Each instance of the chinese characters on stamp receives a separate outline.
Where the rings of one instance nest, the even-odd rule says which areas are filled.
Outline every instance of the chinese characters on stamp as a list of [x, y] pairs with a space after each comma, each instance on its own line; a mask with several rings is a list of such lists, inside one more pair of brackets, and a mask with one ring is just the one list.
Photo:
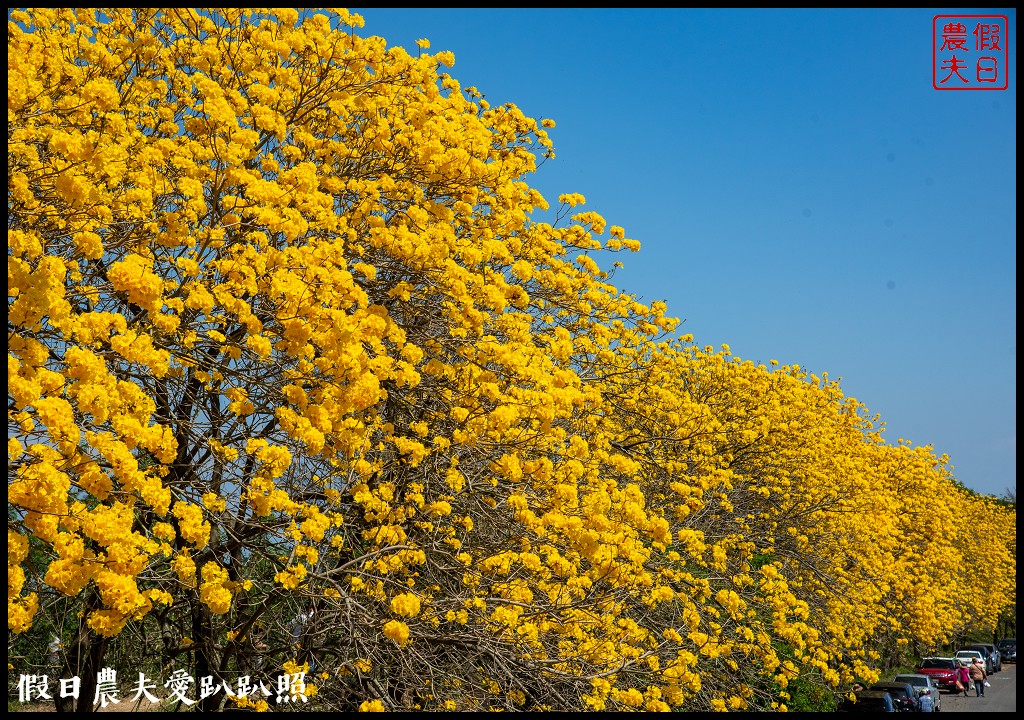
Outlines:
[[933, 19], [933, 87], [938, 90], [1004, 90], [1008, 88], [1008, 61], [1009, 25], [1007, 15], [936, 15]]

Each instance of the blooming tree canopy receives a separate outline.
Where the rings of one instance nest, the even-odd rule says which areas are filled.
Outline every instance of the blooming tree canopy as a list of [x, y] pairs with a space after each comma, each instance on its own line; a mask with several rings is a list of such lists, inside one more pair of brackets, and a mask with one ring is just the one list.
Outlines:
[[[1013, 512], [963, 489], [931, 449], [884, 441], [881, 423], [831, 381], [795, 366], [765, 367], [680, 336], [664, 302], [645, 303], [610, 284], [611, 256], [640, 247], [569, 192], [553, 208], [526, 180], [552, 152], [551, 121], [528, 118], [511, 103], [495, 106], [447, 73], [456, 59], [422, 41], [415, 53], [357, 33], [363, 20], [343, 10], [38, 9], [8, 13], [8, 177], [8, 612], [14, 647], [53, 631], [63, 640], [62, 670], [88, 678], [110, 657], [156, 658], [223, 681], [258, 673], [309, 671], [309, 692], [322, 709], [780, 709], [794, 679], [830, 686], [873, 675], [879, 653], [942, 642], [967, 625], [992, 626], [1015, 593], [1015, 540], [990, 542], [1016, 526]], [[207, 711], [233, 702], [218, 696], [202, 700]]]

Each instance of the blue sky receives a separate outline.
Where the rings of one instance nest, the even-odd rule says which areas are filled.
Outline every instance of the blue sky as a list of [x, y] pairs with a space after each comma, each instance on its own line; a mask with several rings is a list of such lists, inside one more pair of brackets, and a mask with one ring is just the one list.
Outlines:
[[[726, 343], [742, 359], [797, 364], [840, 380], [842, 389], [886, 421], [885, 437], [894, 445], [899, 437], [949, 455], [958, 481], [982, 493], [1000, 495], [1016, 488], [1016, 15], [1014, 9], [805, 10], [703, 9], [436, 9], [352, 8], [367, 21], [361, 35], [378, 35], [415, 53], [415, 39], [429, 38], [432, 51], [451, 50], [457, 59], [451, 73], [464, 86], [475, 85], [493, 105], [512, 101], [530, 116], [553, 118], [556, 156], [527, 180], [553, 203], [560, 193], [580, 192], [591, 208], [643, 244], [614, 277], [615, 285], [648, 301], [663, 299], [700, 345]], [[960, 13], [1009, 16], [1009, 88], [1004, 91], [939, 92], [932, 87], [932, 17]]]

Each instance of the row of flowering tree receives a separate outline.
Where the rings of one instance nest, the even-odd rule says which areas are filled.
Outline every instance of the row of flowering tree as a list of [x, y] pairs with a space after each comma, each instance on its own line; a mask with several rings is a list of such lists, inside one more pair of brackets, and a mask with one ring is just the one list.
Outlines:
[[[793, 679], [839, 689], [854, 677], [871, 678], [882, 650], [940, 643], [966, 626], [989, 627], [1015, 598], [1015, 540], [992, 542], [1016, 524], [1011, 510], [964, 491], [931, 449], [884, 441], [881, 423], [833, 382], [793, 366], [764, 367], [679, 336], [663, 303], [646, 304], [610, 284], [611, 256], [640, 246], [569, 193], [544, 223], [548, 202], [524, 180], [553, 153], [548, 128], [509, 104], [494, 106], [446, 73], [452, 53], [410, 52], [355, 33], [363, 21], [347, 12], [36, 9], [9, 13], [8, 48], [8, 596], [10, 672], [81, 678], [77, 709], [90, 709], [100, 668], [180, 670], [232, 686], [238, 678], [305, 672], [308, 699], [319, 709], [783, 709]], [[195, 706], [207, 710], [266, 702], [217, 692]]]

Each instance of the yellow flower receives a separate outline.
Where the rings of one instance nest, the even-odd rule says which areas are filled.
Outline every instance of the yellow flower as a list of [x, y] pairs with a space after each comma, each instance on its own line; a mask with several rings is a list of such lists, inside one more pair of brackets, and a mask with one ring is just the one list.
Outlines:
[[384, 624], [383, 629], [384, 635], [398, 644], [403, 645], [409, 642], [410, 631], [408, 626], [403, 622], [395, 620], [390, 620]]
[[390, 606], [392, 611], [397, 615], [404, 617], [413, 617], [419, 614], [421, 605], [419, 597], [412, 593], [405, 593], [396, 596], [391, 599]]

